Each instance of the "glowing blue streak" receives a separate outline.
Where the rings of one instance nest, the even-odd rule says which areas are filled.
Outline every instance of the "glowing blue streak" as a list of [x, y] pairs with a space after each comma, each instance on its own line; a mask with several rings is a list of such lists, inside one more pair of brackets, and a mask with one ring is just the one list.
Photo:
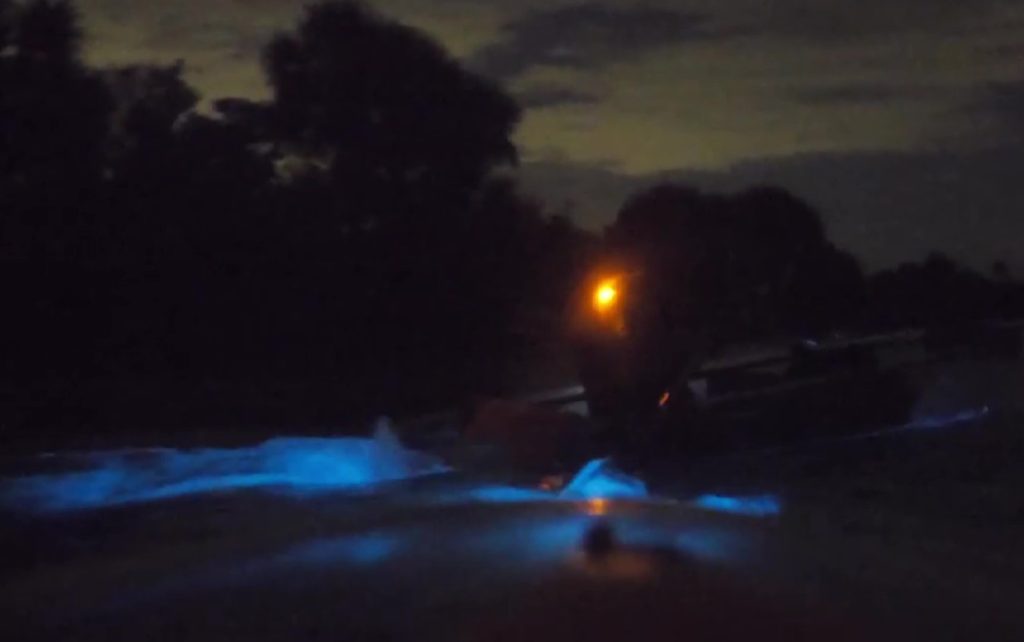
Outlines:
[[695, 505], [704, 509], [727, 513], [758, 517], [764, 517], [776, 515], [781, 512], [781, 504], [778, 498], [773, 495], [741, 496], [729, 496], [714, 494], [704, 494], [694, 500]]
[[611, 498], [639, 499], [648, 497], [646, 486], [642, 480], [627, 475], [616, 469], [610, 464], [608, 459], [594, 459], [587, 463], [562, 491], [561, 496], [568, 499]]
[[511, 486], [504, 486], [491, 485], [487, 486], [478, 486], [454, 494], [450, 498], [460, 501], [465, 500], [478, 501], [488, 503], [517, 503], [541, 501], [548, 501], [556, 499], [551, 493], [535, 489]]
[[557, 493], [526, 487], [503, 485], [483, 485], [443, 492], [439, 497], [441, 503], [457, 503], [467, 501], [474, 501], [497, 504], [551, 501], [576, 501], [595, 498], [622, 499], [642, 499], [648, 496], [645, 484], [640, 480], [622, 473], [613, 467], [607, 459], [595, 459], [585, 464], [564, 489]]
[[0, 502], [14, 507], [45, 512], [89, 509], [165, 499], [195, 494], [251, 488], [265, 488], [295, 492], [367, 489], [377, 484], [448, 471], [439, 458], [403, 448], [389, 432], [380, 430], [374, 438], [301, 438], [273, 439], [254, 447], [233, 449], [117, 451], [87, 454], [83, 457], [87, 470], [13, 478], [0, 485]]

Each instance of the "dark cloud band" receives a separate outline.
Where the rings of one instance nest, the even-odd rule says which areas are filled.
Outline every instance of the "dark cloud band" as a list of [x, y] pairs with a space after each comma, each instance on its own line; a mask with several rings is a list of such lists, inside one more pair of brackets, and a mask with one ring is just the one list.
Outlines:
[[508, 78], [516, 77], [537, 66], [580, 68], [599, 68], [629, 56], [673, 44], [706, 38], [709, 18], [706, 14], [684, 12], [655, 8], [624, 8], [591, 3], [585, 3], [567, 7], [528, 13], [505, 25], [500, 40], [481, 49], [472, 58], [470, 63], [481, 71], [497, 77]]

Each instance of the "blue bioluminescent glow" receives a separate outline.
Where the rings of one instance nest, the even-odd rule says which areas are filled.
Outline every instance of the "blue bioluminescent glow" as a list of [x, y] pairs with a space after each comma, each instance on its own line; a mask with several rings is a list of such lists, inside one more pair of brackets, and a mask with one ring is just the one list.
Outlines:
[[781, 513], [781, 502], [775, 495], [738, 496], [730, 496], [715, 494], [705, 494], [696, 498], [693, 503], [700, 508], [733, 514], [760, 517], [772, 516]]
[[[602, 522], [603, 518], [580, 514], [539, 514], [494, 522], [486, 527], [462, 532], [455, 542], [460, 555], [484, 554], [507, 563], [512, 566], [556, 563], [570, 560], [581, 552], [585, 535], [592, 526]], [[688, 557], [714, 563], [729, 563], [742, 562], [755, 551], [755, 544], [747, 534], [738, 529], [697, 523], [662, 523], [626, 515], [608, 520], [618, 549], [638, 553], [653, 551], [674, 551]]]
[[171, 450], [128, 450], [86, 454], [77, 457], [83, 469], [61, 473], [36, 475], [10, 479], [0, 485], [0, 502], [16, 508], [40, 511], [77, 510], [151, 501], [202, 493], [260, 487], [295, 492], [307, 492], [365, 488], [384, 482], [443, 472], [449, 470], [439, 458], [404, 448], [389, 430], [382, 429], [372, 438], [291, 438], [273, 439], [254, 447], [229, 449]]
[[561, 491], [555, 492], [532, 487], [489, 484], [458, 488], [444, 491], [436, 496], [441, 503], [481, 502], [498, 504], [555, 501], [577, 501], [585, 499], [612, 499], [621, 498], [638, 499], [647, 497], [647, 491], [643, 482], [617, 470], [605, 459], [596, 459], [587, 463]]
[[452, 498], [459, 501], [466, 500], [477, 501], [489, 503], [514, 503], [544, 501], [549, 501], [556, 498], [549, 492], [537, 489], [511, 486], [486, 485], [474, 487], [452, 494]]
[[648, 494], [645, 483], [641, 480], [626, 474], [614, 468], [608, 459], [594, 459], [587, 463], [565, 487], [560, 496], [567, 499], [614, 498], [637, 499], [647, 498]]
[[577, 549], [588, 526], [593, 521], [589, 516], [581, 514], [542, 515], [522, 516], [516, 519], [501, 519], [483, 527], [462, 532], [454, 542], [461, 550], [460, 554], [473, 555], [485, 555], [490, 559], [506, 562], [514, 566], [526, 563], [549, 563], [566, 558]]

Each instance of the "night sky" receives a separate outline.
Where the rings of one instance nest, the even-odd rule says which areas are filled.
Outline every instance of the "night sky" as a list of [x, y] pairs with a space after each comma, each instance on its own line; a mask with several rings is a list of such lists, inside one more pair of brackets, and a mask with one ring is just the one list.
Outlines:
[[[993, 259], [1006, 259], [1019, 277], [1024, 264], [1024, 0], [734, 0], [562, 2], [555, 0], [376, 0], [367, 4], [433, 35], [467, 65], [502, 81], [527, 109], [517, 137], [523, 156], [519, 173], [525, 185], [557, 209], [567, 205], [578, 223], [597, 229], [610, 220], [627, 194], [663, 178], [683, 179], [708, 188], [733, 190], [758, 181], [785, 185], [821, 208], [834, 241], [858, 254], [869, 268], [883, 267], [939, 249], [986, 271]], [[88, 61], [101, 65], [186, 60], [188, 78], [206, 97], [267, 95], [259, 66], [259, 48], [274, 31], [294, 26], [303, 0], [79, 0], [87, 34]]]

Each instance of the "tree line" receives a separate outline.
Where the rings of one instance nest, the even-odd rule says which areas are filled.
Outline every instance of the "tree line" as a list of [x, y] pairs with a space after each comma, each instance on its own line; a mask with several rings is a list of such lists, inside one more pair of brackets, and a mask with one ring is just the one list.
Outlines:
[[733, 195], [706, 193], [687, 185], [661, 184], [640, 192], [629, 198], [603, 237], [603, 252], [615, 262], [656, 275], [643, 281], [653, 290], [645, 299], [658, 302], [657, 321], [670, 327], [687, 327], [704, 331], [709, 350], [739, 341], [754, 341], [768, 337], [817, 338], [837, 333], [862, 334], [907, 329], [947, 328], [982, 321], [1019, 319], [1024, 317], [1024, 285], [1013, 278], [1005, 264], [997, 261], [988, 276], [966, 267], [940, 252], [932, 252], [922, 261], [910, 261], [868, 275], [855, 257], [828, 240], [820, 215], [812, 206], [782, 188], [758, 185]]

